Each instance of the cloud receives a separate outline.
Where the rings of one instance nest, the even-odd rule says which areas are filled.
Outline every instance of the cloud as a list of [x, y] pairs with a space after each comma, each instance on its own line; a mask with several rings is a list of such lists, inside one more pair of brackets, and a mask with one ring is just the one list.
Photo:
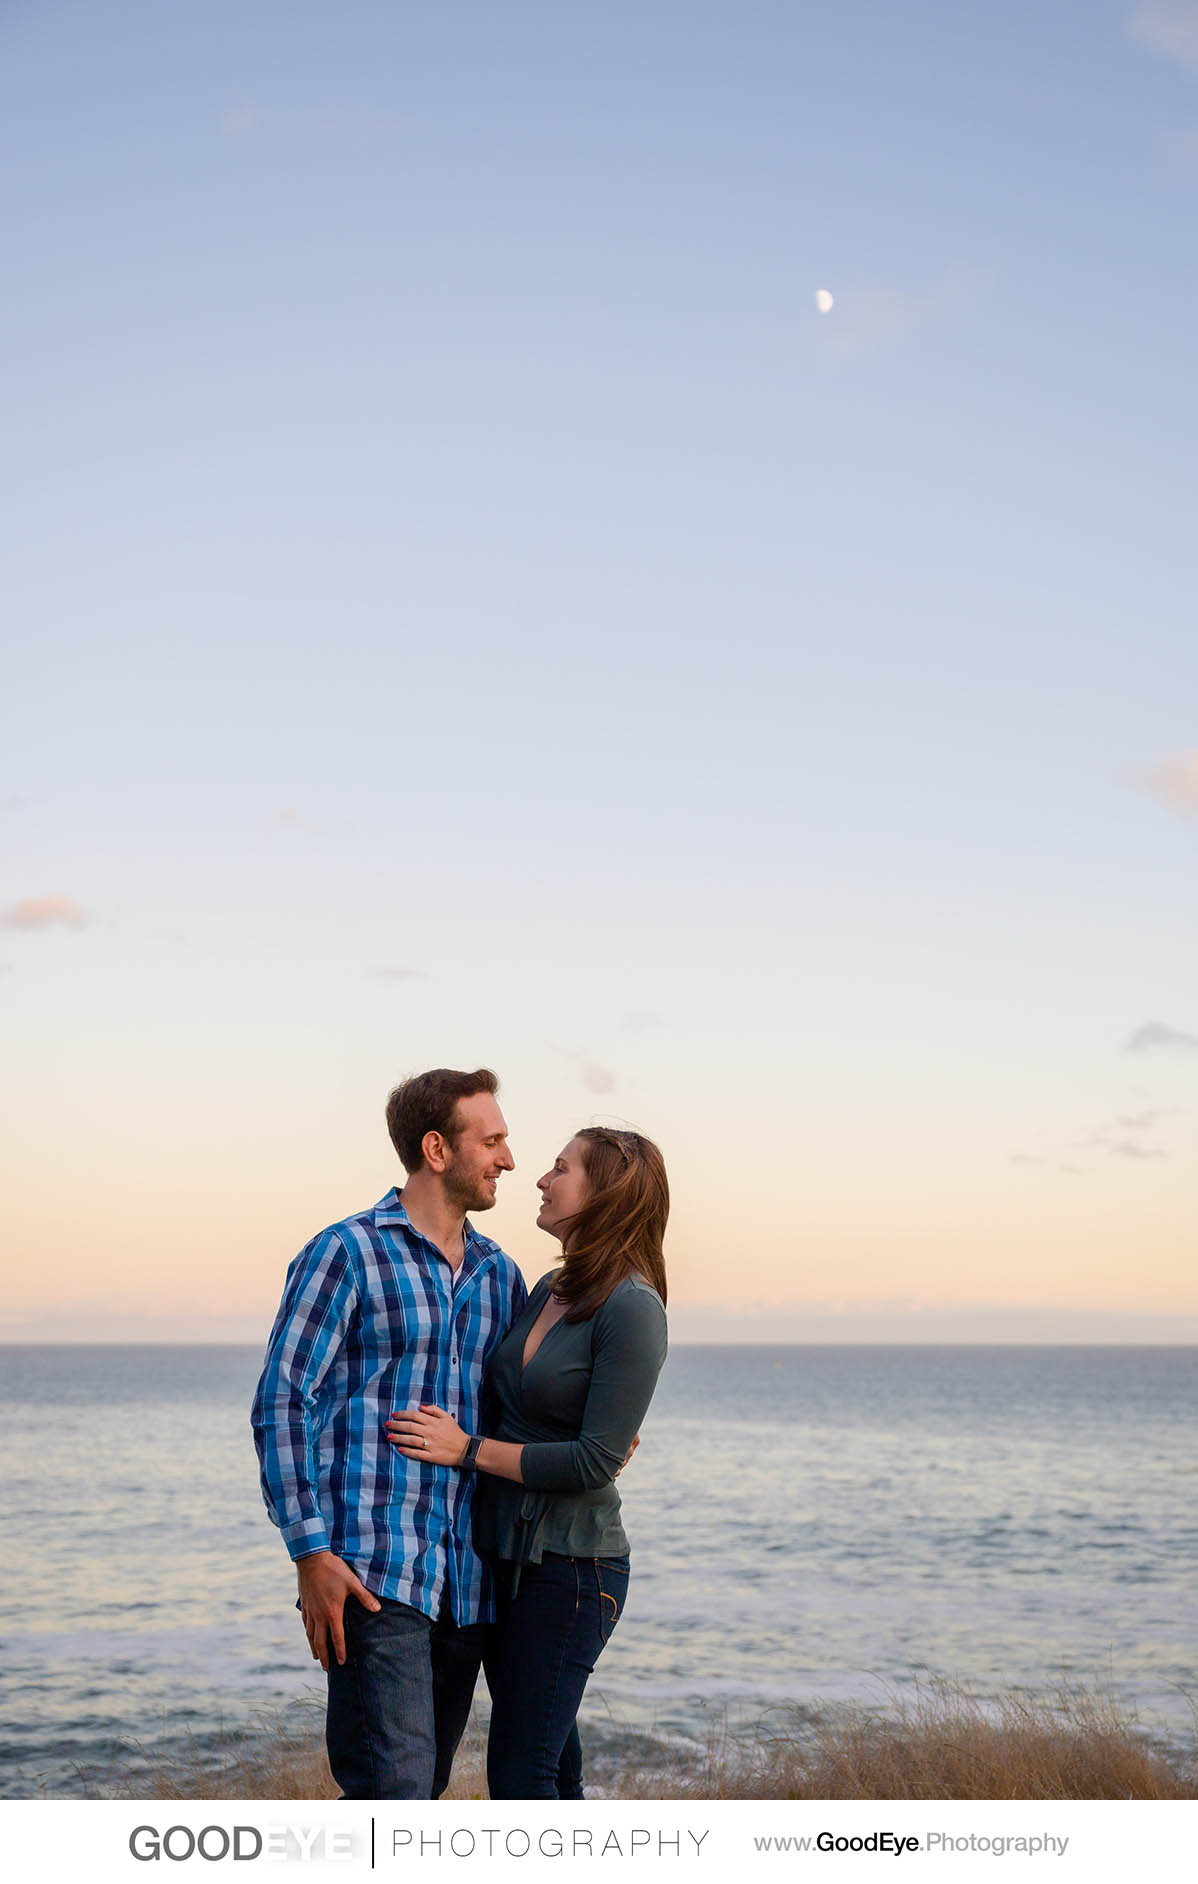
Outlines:
[[224, 137], [234, 139], [243, 139], [253, 134], [261, 124], [263, 115], [259, 108], [246, 104], [228, 112], [222, 120], [220, 129]]
[[1198, 0], [1138, 0], [1127, 22], [1128, 30], [1132, 37], [1160, 52], [1185, 64], [1198, 68]]
[[1198, 811], [1198, 748], [1191, 749], [1165, 756], [1151, 765], [1135, 770], [1130, 776], [1132, 783], [1170, 808], [1185, 813]]
[[5, 926], [13, 929], [31, 931], [40, 930], [55, 926], [63, 926], [80, 929], [86, 925], [89, 919], [88, 913], [79, 903], [68, 897], [57, 895], [46, 895], [19, 900], [5, 911], [2, 919]]
[[611, 1093], [616, 1087], [616, 1076], [606, 1067], [597, 1061], [588, 1049], [553, 1045], [549, 1043], [555, 1052], [575, 1064], [581, 1076], [582, 1084], [587, 1091], [597, 1094]]
[[289, 807], [280, 810], [271, 817], [269, 821], [272, 825], [323, 836], [328, 834], [330, 827], [321, 821], [293, 807]]
[[953, 269], [923, 288], [911, 289], [894, 284], [847, 286], [837, 291], [836, 312], [818, 320], [818, 342], [826, 353], [842, 358], [860, 357], [898, 345], [920, 330], [950, 317], [985, 291], [989, 279], [974, 269]]
[[410, 980], [427, 978], [425, 971], [415, 967], [400, 965], [393, 966], [381, 966], [368, 971], [373, 977], [392, 980]]
[[597, 1094], [605, 1094], [614, 1091], [616, 1082], [614, 1075], [606, 1068], [596, 1062], [591, 1061], [583, 1067], [583, 1083], [587, 1091]]
[[622, 1031], [637, 1034], [643, 1034], [657, 1029], [664, 1028], [667, 1024], [663, 1016], [654, 1010], [645, 1009], [627, 1010], [621, 1015], [617, 1024]]
[[326, 109], [318, 114], [313, 122], [319, 131], [336, 136], [379, 138], [408, 129], [412, 123], [411, 119], [392, 112], [375, 112], [359, 109], [344, 110]]
[[272, 110], [269, 115], [258, 106], [247, 102], [228, 110], [220, 120], [220, 133], [226, 140], [243, 141], [255, 136], [266, 125], [274, 135], [311, 137], [315, 135], [343, 140], [380, 140], [410, 128], [413, 120], [392, 112], [378, 112], [352, 107], [347, 109], [327, 108], [315, 112], [285, 113]]
[[1198, 1036], [1174, 1028], [1159, 1022], [1150, 1022], [1139, 1026], [1127, 1039], [1123, 1050], [1128, 1053], [1194, 1051], [1198, 1051]]
[[1170, 1156], [1169, 1150], [1149, 1141], [1160, 1120], [1169, 1116], [1169, 1109], [1147, 1109], [1113, 1118], [1097, 1126], [1080, 1131], [1039, 1153], [1015, 1152], [1009, 1162], [1016, 1167], [1031, 1168], [1082, 1176], [1091, 1176], [1117, 1159], [1133, 1161], [1162, 1160]]
[[1081, 1167], [1070, 1163], [1051, 1158], [1019, 1153], [1011, 1155], [1010, 1164], [1020, 1167], [1036, 1167], [1070, 1175], [1082, 1175]]
[[354, 832], [351, 824], [340, 822], [330, 822], [312, 815], [293, 806], [287, 806], [262, 817], [263, 825], [273, 831], [287, 831], [324, 840], [340, 840], [349, 838]]

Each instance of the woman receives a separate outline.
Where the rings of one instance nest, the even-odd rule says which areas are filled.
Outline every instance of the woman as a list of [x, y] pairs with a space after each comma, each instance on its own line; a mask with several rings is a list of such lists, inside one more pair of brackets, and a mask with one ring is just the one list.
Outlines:
[[497, 1654], [487, 1669], [493, 1696], [487, 1778], [492, 1799], [582, 1797], [581, 1764], [574, 1724], [586, 1682], [622, 1611], [628, 1586], [628, 1548], [614, 1482], [647, 1410], [666, 1351], [666, 1284], [662, 1243], [670, 1205], [665, 1167], [658, 1147], [636, 1132], [588, 1126], [576, 1134], [538, 1183], [542, 1201], [536, 1224], [562, 1243], [562, 1265], [541, 1279], [488, 1366], [491, 1437], [470, 1436], [441, 1408], [423, 1407], [388, 1419], [388, 1435], [405, 1456], [480, 1472], [474, 1519], [476, 1543], [496, 1561], [502, 1627]]

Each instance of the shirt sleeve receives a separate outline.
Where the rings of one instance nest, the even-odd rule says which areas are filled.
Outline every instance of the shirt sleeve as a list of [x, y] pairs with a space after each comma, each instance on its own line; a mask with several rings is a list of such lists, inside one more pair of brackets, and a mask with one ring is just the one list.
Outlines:
[[522, 1312], [528, 1301], [529, 1294], [523, 1275], [513, 1262], [510, 1266], [512, 1276], [509, 1307], [508, 1323], [509, 1327]]
[[648, 1409], [667, 1350], [665, 1313], [658, 1296], [648, 1289], [632, 1288], [603, 1304], [595, 1316], [592, 1372], [578, 1437], [567, 1441], [529, 1442], [522, 1447], [521, 1478], [527, 1488], [544, 1491], [594, 1491], [613, 1480]]
[[289, 1269], [282, 1302], [269, 1340], [265, 1362], [253, 1405], [252, 1420], [264, 1500], [270, 1518], [279, 1528], [292, 1560], [329, 1547], [328, 1531], [319, 1506], [314, 1417], [318, 1388], [342, 1347], [359, 1302], [358, 1281], [347, 1250], [335, 1231], [324, 1231], [297, 1256]]

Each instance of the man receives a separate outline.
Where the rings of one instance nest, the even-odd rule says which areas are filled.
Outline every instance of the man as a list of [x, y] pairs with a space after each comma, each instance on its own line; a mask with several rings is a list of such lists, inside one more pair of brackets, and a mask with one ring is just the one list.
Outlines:
[[254, 1404], [253, 1423], [266, 1505], [298, 1567], [299, 1603], [312, 1652], [328, 1674], [327, 1745], [332, 1774], [347, 1798], [424, 1798], [441, 1795], [466, 1720], [493, 1605], [489, 1573], [470, 1543], [473, 1473], [406, 1460], [387, 1440], [382, 1423], [391, 1412], [428, 1403], [448, 1408], [466, 1432], [477, 1432], [480, 1387], [487, 1359], [527, 1297], [523, 1280], [511, 1259], [469, 1225], [465, 1212], [492, 1208], [500, 1175], [514, 1168], [493, 1072], [438, 1069], [407, 1080], [390, 1094], [386, 1114], [390, 1135], [409, 1178], [373, 1208], [320, 1232], [291, 1265]]

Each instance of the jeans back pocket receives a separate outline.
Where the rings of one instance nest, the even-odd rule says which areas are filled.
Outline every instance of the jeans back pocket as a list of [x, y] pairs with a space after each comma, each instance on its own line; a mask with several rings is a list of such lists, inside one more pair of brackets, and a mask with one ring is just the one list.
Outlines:
[[623, 1610], [629, 1584], [629, 1570], [627, 1560], [595, 1559], [595, 1568], [599, 1602], [599, 1625], [602, 1642], [606, 1646]]

